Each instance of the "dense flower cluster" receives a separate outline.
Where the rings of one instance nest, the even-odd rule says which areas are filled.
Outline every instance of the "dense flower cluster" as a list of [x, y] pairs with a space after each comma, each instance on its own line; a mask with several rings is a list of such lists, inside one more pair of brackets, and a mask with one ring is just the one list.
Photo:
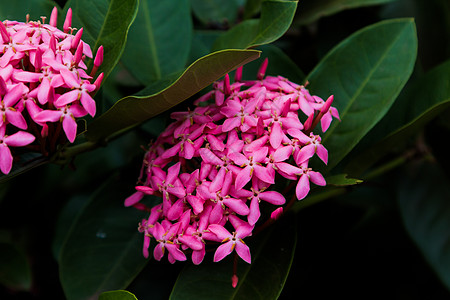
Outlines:
[[[230, 84], [228, 75], [221, 81], [215, 83], [212, 90], [197, 100], [195, 109], [184, 112], [174, 112], [171, 116], [175, 121], [168, 126], [146, 152], [136, 192], [125, 200], [125, 205], [151, 211], [149, 217], [140, 223], [139, 229], [144, 235], [143, 256], [148, 257], [150, 240], [152, 236], [157, 243], [152, 254], [159, 261], [167, 249], [169, 262], [186, 260], [186, 253], [191, 252], [193, 264], [200, 264], [205, 256], [205, 244], [220, 244], [215, 251], [214, 261], [220, 261], [234, 250], [246, 262], [251, 263], [250, 249], [243, 240], [250, 235], [261, 216], [260, 206], [264, 201], [274, 206], [271, 218], [276, 218], [281, 212], [286, 200], [283, 194], [270, 188], [275, 184], [276, 178], [284, 178], [297, 181], [295, 194], [298, 200], [305, 198], [310, 189], [310, 181], [321, 186], [327, 184], [322, 175], [309, 167], [308, 162], [316, 154], [326, 165], [329, 154], [322, 144], [320, 136], [311, 132], [320, 120], [323, 133], [327, 130], [333, 117], [339, 118], [337, 110], [331, 106], [333, 95], [325, 101], [317, 96], [312, 96], [304, 86], [293, 83], [282, 77], [264, 76], [267, 59], [260, 68], [257, 80], [248, 82], [241, 81], [242, 67], [237, 70], [234, 84]], [[141, 201], [145, 194], [162, 196], [162, 203], [148, 209]], [[302, 123], [298, 117], [301, 110], [307, 120]]]
[[[68, 10], [63, 27], [63, 31], [56, 28], [58, 11], [55, 6], [50, 17], [49, 24], [45, 24], [45, 17], [40, 21], [30, 21], [22, 22], [6, 20], [0, 23], [0, 169], [2, 173], [8, 174], [12, 168], [13, 158], [10, 147], [21, 147], [25, 146], [40, 151], [45, 155], [54, 151], [59, 142], [74, 142], [77, 131], [76, 118], [88, 115], [94, 116], [96, 111], [96, 104], [92, 97], [93, 93], [99, 89], [103, 76], [102, 72], [92, 84], [91, 81], [103, 59], [103, 46], [99, 47], [94, 62], [94, 66], [89, 75], [86, 71], [87, 67], [84, 61], [86, 57], [93, 58], [90, 46], [81, 40], [83, 29], [78, 30], [71, 28], [72, 10]], [[61, 126], [66, 138], [60, 135]]]

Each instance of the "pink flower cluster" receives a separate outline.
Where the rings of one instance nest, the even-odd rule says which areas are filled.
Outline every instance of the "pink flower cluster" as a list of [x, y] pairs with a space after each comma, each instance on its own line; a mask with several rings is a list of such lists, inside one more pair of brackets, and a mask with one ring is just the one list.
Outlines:
[[[94, 66], [89, 76], [86, 71], [87, 67], [84, 61], [86, 57], [93, 58], [92, 52], [89, 45], [81, 40], [83, 29], [78, 30], [71, 28], [72, 10], [68, 10], [62, 31], [56, 28], [58, 11], [55, 6], [50, 17], [49, 24], [45, 24], [45, 17], [40, 21], [30, 21], [22, 22], [6, 20], [0, 23], [0, 169], [2, 173], [8, 174], [12, 168], [13, 158], [10, 147], [19, 147], [28, 146], [29, 149], [41, 152], [45, 155], [55, 152], [58, 143], [74, 142], [77, 131], [76, 118], [88, 115], [94, 116], [96, 111], [96, 104], [92, 97], [99, 88], [103, 77], [103, 72], [98, 76], [94, 83], [90, 82], [103, 60], [103, 46], [99, 47], [93, 63]], [[66, 138], [60, 135], [61, 126]]]
[[[326, 165], [329, 154], [322, 144], [320, 136], [312, 133], [315, 125], [320, 121], [323, 132], [327, 130], [333, 117], [339, 118], [337, 110], [331, 106], [333, 96], [324, 101], [317, 96], [312, 96], [304, 86], [293, 83], [282, 77], [264, 76], [267, 65], [267, 59], [261, 67], [257, 80], [247, 82], [241, 81], [242, 67], [236, 71], [235, 82], [231, 84], [228, 75], [221, 81], [215, 83], [212, 90], [195, 101], [195, 109], [184, 112], [171, 113], [171, 117], [175, 119], [150, 147], [145, 156], [136, 192], [125, 200], [125, 205], [149, 211], [151, 215], [140, 223], [139, 229], [144, 235], [143, 256], [148, 257], [151, 237], [157, 242], [152, 255], [159, 261], [167, 249], [169, 262], [186, 260], [186, 253], [192, 253], [193, 264], [200, 264], [204, 258], [206, 245], [219, 245], [215, 251], [214, 262], [220, 261], [234, 250], [246, 263], [251, 263], [250, 249], [243, 240], [252, 234], [256, 224], [263, 214], [260, 205], [265, 202], [273, 206], [270, 218], [275, 219], [281, 213], [286, 200], [283, 194], [270, 188], [283, 178], [297, 181], [295, 196], [299, 200], [305, 198], [310, 190], [310, 182], [323, 187], [326, 183], [322, 175], [309, 167], [308, 162], [316, 154]], [[145, 195], [159, 195], [163, 202], [149, 209], [141, 201]], [[299, 118], [299, 111], [305, 115], [303, 124]]]

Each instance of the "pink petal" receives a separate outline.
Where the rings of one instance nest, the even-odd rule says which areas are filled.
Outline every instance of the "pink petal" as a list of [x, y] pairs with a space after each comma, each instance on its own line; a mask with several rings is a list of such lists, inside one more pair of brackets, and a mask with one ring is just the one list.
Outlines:
[[269, 169], [265, 167], [259, 165], [255, 165], [254, 168], [254, 172], [256, 177], [257, 177], [261, 180], [267, 183], [273, 184], [275, 183], [274, 178], [269, 171]]
[[251, 168], [250, 166], [246, 166], [245, 168], [240, 171], [236, 177], [235, 183], [235, 187], [237, 190], [241, 189], [250, 181], [252, 177], [251, 172]]
[[321, 144], [317, 144], [316, 150], [317, 154], [322, 161], [326, 164], [327, 164], [328, 158], [328, 152], [326, 148]]
[[146, 258], [150, 257], [149, 256], [149, 251], [148, 249], [150, 245], [150, 237], [148, 235], [144, 235], [143, 252], [143, 256]]
[[298, 165], [308, 160], [314, 155], [316, 150], [316, 146], [313, 144], [309, 144], [309, 145], [302, 147], [298, 153], [297, 154], [297, 158], [296, 156], [295, 160]]
[[44, 77], [39, 87], [38, 92], [38, 100], [40, 104], [44, 104], [48, 102], [49, 95], [50, 89], [50, 82], [48, 78], [46, 77]]
[[10, 171], [12, 167], [12, 164], [13, 158], [9, 149], [5, 144], [1, 143], [0, 144], [0, 169], [3, 174], [8, 174]]
[[280, 125], [278, 122], [274, 122], [273, 126], [271, 127], [270, 140], [269, 139], [271, 146], [275, 149], [279, 148], [284, 134], [283, 133]]
[[281, 162], [287, 160], [292, 155], [293, 151], [293, 147], [291, 146], [284, 146], [286, 147], [281, 147], [277, 149], [276, 150], [272, 155], [274, 161], [279, 162]]
[[275, 191], [266, 191], [259, 194], [259, 198], [265, 201], [275, 205], [281, 205], [285, 204], [286, 200], [284, 196], [280, 193]]
[[6, 120], [7, 120], [12, 124], [17, 127], [21, 129], [27, 129], [27, 124], [24, 118], [20, 112], [19, 111], [15, 111], [10, 109], [6, 109], [5, 113], [6, 115]]
[[181, 143], [177, 143], [177, 144], [170, 148], [165, 151], [164, 152], [161, 156], [164, 159], [172, 157], [176, 155], [180, 152], [181, 148]]
[[256, 197], [252, 198], [250, 205], [250, 211], [248, 215], [248, 223], [251, 225], [257, 224], [256, 223], [260, 217], [259, 201], [258, 198], [254, 198]]
[[322, 175], [321, 173], [313, 171], [309, 171], [308, 174], [311, 182], [312, 182], [317, 185], [321, 186], [325, 186], [326, 185], [326, 181]]
[[302, 175], [300, 178], [296, 187], [296, 195], [298, 200], [301, 200], [306, 197], [309, 192], [310, 188], [310, 186], [308, 176]]
[[71, 143], [73, 143], [76, 137], [77, 131], [77, 124], [75, 120], [69, 115], [65, 115], [62, 123], [63, 129], [68, 139]]
[[144, 193], [137, 191], [130, 196], [125, 199], [124, 204], [125, 207], [129, 207], [132, 206], [137, 203], [143, 198], [144, 194]]
[[236, 213], [240, 215], [248, 215], [250, 211], [248, 207], [242, 200], [231, 198], [225, 198], [223, 201], [223, 203]]
[[195, 265], [199, 265], [203, 260], [205, 255], [205, 247], [201, 248], [203, 249], [197, 251], [193, 251], [192, 256], [192, 261]]
[[62, 112], [58, 110], [57, 111], [51, 110], [43, 110], [35, 115], [34, 120], [37, 122], [41, 123], [50, 122], [54, 122], [59, 121], [62, 115]]
[[215, 234], [220, 240], [223, 240], [232, 236], [231, 233], [222, 226], [217, 224], [210, 224], [208, 228], [208, 230]]
[[96, 104], [93, 98], [86, 92], [81, 92], [81, 96], [80, 101], [83, 107], [92, 117], [95, 116], [96, 112]]
[[247, 157], [245, 157], [242, 153], [236, 152], [232, 152], [234, 153], [229, 153], [228, 156], [236, 165], [241, 166], [246, 165], [249, 161]]
[[227, 132], [241, 125], [241, 119], [238, 117], [233, 117], [235, 118], [230, 118], [225, 120], [222, 126], [222, 130], [223, 132]]
[[153, 254], [155, 259], [158, 261], [162, 260], [161, 259], [164, 255], [164, 249], [160, 242], [159, 244], [155, 246]]
[[31, 143], [35, 140], [35, 137], [30, 133], [22, 131], [18, 132], [5, 138], [4, 139], [4, 140], [8, 146], [18, 147], [25, 146]]
[[77, 100], [79, 100], [78, 99], [80, 92], [79, 90], [72, 90], [62, 95], [55, 101], [55, 105], [58, 107], [62, 107]]
[[7, 93], [3, 98], [3, 102], [7, 107], [11, 107], [15, 105], [20, 98], [22, 97], [23, 93], [23, 85], [21, 84], [17, 84], [19, 85], [15, 85], [11, 90], [10, 89]]
[[251, 264], [251, 256], [249, 247], [245, 244], [241, 242], [237, 242], [236, 245], [236, 251], [241, 258], [246, 262], [250, 264]]
[[77, 79], [74, 73], [66, 69], [62, 69], [61, 68], [60, 73], [63, 78], [65, 83], [71, 88], [78, 87], [76, 88], [80, 87], [81, 83], [80, 80]]
[[219, 246], [216, 251], [214, 255], [214, 262], [217, 262], [221, 260], [231, 253], [233, 249], [232, 245], [234, 244], [230, 241], [231, 242], [228, 242]]

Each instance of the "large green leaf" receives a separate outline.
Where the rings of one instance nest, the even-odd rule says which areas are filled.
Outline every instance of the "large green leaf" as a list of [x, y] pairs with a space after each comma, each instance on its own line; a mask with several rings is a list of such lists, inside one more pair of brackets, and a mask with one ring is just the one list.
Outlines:
[[118, 101], [113, 107], [90, 124], [89, 129], [86, 134], [86, 138], [92, 141], [96, 141], [107, 138], [112, 135], [131, 127], [151, 118], [185, 100], [235, 68], [257, 58], [260, 52], [253, 50], [227, 50], [213, 53], [197, 60], [188, 68], [184, 72], [175, 82], [171, 81], [165, 82], [157, 88], [159, 92], [145, 96], [132, 96], [126, 97]]
[[47, 16], [47, 21], [50, 16], [50, 14], [54, 6], [58, 6], [55, 2], [50, 0], [15, 0], [14, 5], [9, 1], [0, 1], [0, 20], [12, 20], [24, 22], [26, 21], [26, 15], [29, 14], [30, 16], [30, 20], [36, 21], [40, 19], [41, 16]]
[[395, 19], [377, 23], [367, 27], [355, 33], [335, 47], [325, 56], [308, 77], [311, 92], [325, 99], [333, 94], [335, 100], [333, 104], [339, 111], [342, 122], [333, 122], [327, 132], [322, 136], [322, 140], [329, 152], [329, 170], [333, 167], [350, 152], [350, 151], [379, 120], [383, 117], [397, 97], [413, 70], [417, 52], [417, 43], [415, 27], [413, 19]]
[[[83, 27], [83, 34], [82, 39], [91, 46], [94, 56], [99, 46], [103, 45], [104, 49], [104, 59], [98, 73], [104, 72], [105, 79], [120, 59], [125, 46], [128, 31], [137, 14], [138, 6], [138, 0], [98, 0], [94, 1], [86, 0], [69, 0], [65, 6], [64, 13], [71, 7], [73, 12], [72, 27], [79, 28]], [[88, 63], [88, 68], [92, 65], [92, 61]]]
[[213, 50], [226, 49], [244, 49], [273, 42], [284, 34], [291, 24], [297, 7], [297, 1], [266, 0], [262, 2], [261, 15], [260, 19], [252, 19], [244, 21], [229, 30], [217, 39], [213, 46]]
[[192, 32], [192, 23], [189, 6], [189, 0], [168, 0], [164, 1], [152, 0], [141, 0], [139, 4], [139, 10], [135, 20], [129, 31], [126, 47], [121, 60], [132, 74], [143, 84], [147, 85], [168, 75], [184, 68], [189, 54]]
[[311, 23], [321, 18], [322, 17], [331, 15], [339, 12], [343, 10], [366, 6], [385, 4], [396, 0], [315, 0], [313, 1], [306, 1], [302, 2], [302, 9], [295, 21], [295, 25], [303, 25]]
[[365, 150], [357, 156], [348, 164], [347, 169], [354, 174], [360, 174], [389, 152], [398, 150], [410, 136], [418, 132], [427, 123], [450, 106], [450, 60], [427, 72], [424, 76], [415, 80], [415, 82], [402, 92], [398, 99], [389, 111], [376, 127], [368, 134], [365, 140], [369, 140], [364, 144], [372, 143], [367, 145]]
[[119, 178], [114, 178], [98, 190], [80, 212], [66, 235], [66, 239], [61, 249], [59, 262], [61, 283], [68, 299], [97, 299], [100, 293], [110, 290], [125, 288], [142, 269], [146, 265], [146, 260], [142, 255], [142, 234], [137, 231], [137, 222], [147, 215], [135, 209], [123, 207], [123, 200], [130, 194], [129, 187]]
[[447, 288], [450, 289], [450, 208], [449, 204], [450, 198], [450, 182], [444, 173], [436, 163], [424, 162], [420, 162], [405, 170], [402, 177], [402, 182], [398, 187], [398, 202], [401, 214], [407, 231], [424, 255], [426, 259], [433, 268]]
[[236, 288], [231, 287], [231, 280], [233, 265], [233, 261], [231, 257], [221, 262], [216, 263], [204, 261], [200, 266], [189, 265], [181, 272], [175, 285], [170, 298], [171, 300], [208, 299], [220, 300], [225, 299], [259, 299], [264, 300], [277, 299], [282, 290], [291, 266], [297, 241], [296, 224], [294, 216], [290, 215], [280, 221], [271, 228], [269, 232], [262, 232], [252, 240], [247, 241], [252, 253], [252, 264], [239, 263], [237, 268], [238, 284]]

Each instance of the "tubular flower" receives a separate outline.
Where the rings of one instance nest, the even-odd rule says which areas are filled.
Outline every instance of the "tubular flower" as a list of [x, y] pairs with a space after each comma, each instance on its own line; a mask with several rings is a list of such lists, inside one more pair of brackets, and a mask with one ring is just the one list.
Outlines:
[[[103, 73], [99, 74], [95, 82], [93, 78], [103, 59], [103, 46], [99, 47], [96, 55], [92, 72], [88, 76], [85, 60], [93, 57], [90, 46], [81, 39], [83, 30], [72, 28], [72, 12], [69, 8], [65, 19], [63, 31], [56, 28], [58, 10], [54, 7], [47, 25], [43, 16], [41, 21], [31, 21], [23, 22], [6, 20], [0, 23], [0, 125], [4, 138], [4, 145], [8, 144], [15, 147], [12, 151], [8, 148], [3, 148], [0, 159], [2, 163], [1, 173], [9, 174], [11, 169], [9, 165], [13, 158], [21, 152], [17, 147], [27, 147], [27, 151], [39, 151], [46, 156], [57, 152], [58, 146], [67, 142], [74, 143], [77, 133], [77, 119], [89, 115], [93, 117], [96, 111], [96, 106], [93, 96], [98, 89], [103, 78]], [[26, 143], [10, 143], [17, 136], [25, 136], [34, 138], [28, 138]]]
[[[186, 255], [192, 253], [193, 264], [202, 263], [206, 247], [216, 247], [214, 261], [219, 261], [234, 251], [247, 263], [251, 263], [251, 251], [243, 240], [250, 236], [261, 220], [276, 220], [283, 212], [283, 206], [287, 203], [285, 195], [274, 190], [275, 183], [281, 180], [297, 180], [297, 188], [292, 191], [293, 199], [303, 200], [310, 191], [310, 181], [321, 186], [327, 184], [322, 175], [308, 167], [309, 160], [317, 155], [319, 163], [328, 163], [328, 153], [321, 141], [320, 136], [312, 132], [323, 115], [328, 119], [320, 126], [326, 130], [332, 117], [338, 118], [337, 110], [331, 106], [332, 96], [326, 102], [316, 96], [311, 96], [304, 86], [293, 83], [282, 77], [264, 76], [267, 60], [258, 71], [257, 80], [244, 82], [241, 78], [242, 68], [237, 71], [234, 84], [228, 75], [212, 85], [214, 89], [193, 102], [195, 106], [186, 112], [178, 112], [170, 114], [174, 120], [151, 145], [144, 157], [143, 164], [135, 192], [125, 200], [125, 205], [152, 212], [150, 216], [156, 216], [153, 208], [145, 208], [145, 195], [161, 196], [157, 217], [152, 219], [151, 225], [145, 218], [140, 224], [141, 232], [145, 233], [144, 249], [148, 248], [150, 238], [157, 240], [153, 255], [158, 261], [164, 254], [164, 249], [168, 249], [170, 262], [186, 259]], [[300, 117], [307, 120], [302, 124]]]

